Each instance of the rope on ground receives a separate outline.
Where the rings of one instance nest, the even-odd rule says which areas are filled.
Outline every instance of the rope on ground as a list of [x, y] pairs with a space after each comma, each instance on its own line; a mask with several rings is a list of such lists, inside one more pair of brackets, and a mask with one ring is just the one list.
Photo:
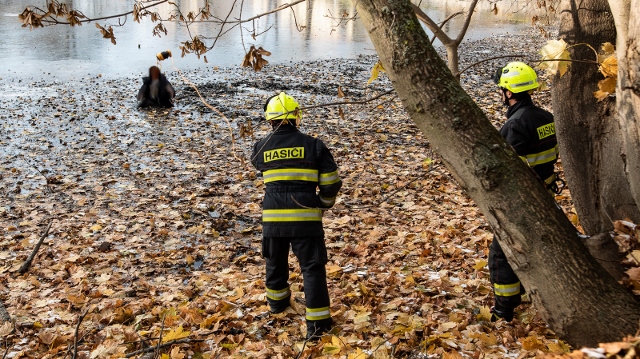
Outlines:
[[237, 160], [243, 165], [246, 163], [244, 159], [237, 156], [236, 154], [235, 137], [233, 133], [233, 128], [230, 120], [219, 110], [215, 107], [209, 104], [204, 98], [195, 84], [185, 77], [180, 70], [176, 67], [173, 58], [171, 56], [172, 66], [178, 73], [182, 79], [184, 83], [193, 88], [196, 93], [199, 97], [201, 102], [209, 109], [216, 113], [226, 121], [229, 129], [232, 148], [231, 149], [233, 157]]

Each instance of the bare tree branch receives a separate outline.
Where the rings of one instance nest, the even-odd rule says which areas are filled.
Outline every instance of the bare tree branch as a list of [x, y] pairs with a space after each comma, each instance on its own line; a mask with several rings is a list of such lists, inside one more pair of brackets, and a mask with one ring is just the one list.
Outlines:
[[453, 43], [455, 41], [449, 37], [435, 22], [418, 6], [412, 3], [412, 7], [417, 16], [419, 20], [423, 22], [436, 37], [446, 46]]
[[[133, 14], [134, 10], [128, 12], [119, 14], [111, 15], [95, 18], [90, 18], [86, 17], [78, 22], [83, 23], [87, 23], [91, 22], [111, 19], [125, 17], [129, 15]], [[49, 16], [46, 21], [51, 25], [71, 25], [71, 22], [61, 21], [57, 20], [55, 17]], [[160, 1], [145, 6], [140, 8], [140, 10], [144, 10], [150, 8], [160, 5], [160, 4], [168, 2], [170, 0], [160, 0]], [[45, 22], [45, 19], [42, 20]]]
[[471, 19], [474, 13], [475, 8], [478, 2], [478, 0], [473, 0], [469, 7], [465, 21], [455, 41], [458, 44], [460, 44], [464, 38], [468, 29]]
[[[442, 29], [446, 24], [449, 21], [457, 16], [462, 15], [463, 13], [462, 11], [458, 11], [460, 12], [453, 13], [448, 16], [439, 24], [439, 28]], [[436, 38], [436, 37], [434, 34], [430, 42], [433, 44]]]
[[210, 22], [222, 24], [226, 24], [237, 23], [239, 24], [249, 22], [274, 13], [278, 12], [296, 5], [307, 0], [298, 0], [291, 3], [287, 3], [280, 6], [274, 9], [261, 14], [256, 15], [247, 19], [243, 19], [239, 18], [233, 21], [228, 21], [225, 19], [224, 21], [218, 20], [209, 20], [195, 21], [198, 22]]
[[39, 250], [44, 240], [48, 234], [50, 229], [53, 222], [53, 220], [51, 220], [48, 225], [45, 231], [37, 243], [32, 252], [27, 259], [19, 269], [18, 272], [19, 274], [23, 274], [27, 272], [28, 271], [35, 256]]

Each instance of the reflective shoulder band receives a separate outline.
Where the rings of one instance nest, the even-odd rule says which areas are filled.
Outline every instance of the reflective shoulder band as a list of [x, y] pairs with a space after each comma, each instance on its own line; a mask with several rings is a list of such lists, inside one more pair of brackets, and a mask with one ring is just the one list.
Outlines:
[[338, 170], [328, 173], [321, 173], [320, 176], [320, 180], [319, 184], [322, 186], [330, 185], [336, 183], [340, 181], [340, 178], [338, 174]]
[[306, 320], [315, 321], [331, 318], [330, 309], [329, 307], [324, 307], [320, 308], [307, 308], [306, 311]]
[[279, 290], [275, 290], [267, 288], [266, 289], [266, 294], [269, 299], [276, 300], [281, 300], [287, 298], [290, 294], [290, 290], [288, 286], [287, 288]]
[[521, 291], [520, 288], [520, 282], [516, 282], [518, 283], [508, 284], [494, 284], [494, 294], [497, 296], [512, 296], [519, 295]]
[[310, 169], [303, 169], [289, 168], [287, 169], [268, 170], [263, 173], [264, 181], [266, 183], [278, 181], [303, 181], [318, 182], [318, 170]]
[[272, 210], [263, 210], [263, 222], [289, 222], [312, 221], [322, 221], [322, 211], [318, 209], [274, 209], [276, 210], [270, 209]]

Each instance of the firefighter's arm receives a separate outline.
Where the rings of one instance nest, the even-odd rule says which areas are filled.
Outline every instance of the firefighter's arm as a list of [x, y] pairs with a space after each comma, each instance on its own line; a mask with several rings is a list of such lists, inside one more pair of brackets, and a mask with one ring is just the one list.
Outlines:
[[509, 121], [504, 125], [500, 131], [501, 135], [505, 138], [506, 141], [525, 162], [527, 162], [525, 157], [528, 146], [528, 139], [525, 134], [525, 132], [520, 129], [515, 122]]
[[255, 168], [260, 171], [260, 170], [258, 167], [258, 155], [259, 149], [258, 151], [258, 146], [260, 142], [259, 142], [254, 145], [252, 153], [250, 159], [251, 162], [254, 167]]
[[318, 141], [319, 161], [319, 197], [322, 208], [331, 208], [335, 203], [336, 198], [342, 186], [342, 182], [339, 175], [337, 166], [333, 157], [328, 148], [320, 141]]

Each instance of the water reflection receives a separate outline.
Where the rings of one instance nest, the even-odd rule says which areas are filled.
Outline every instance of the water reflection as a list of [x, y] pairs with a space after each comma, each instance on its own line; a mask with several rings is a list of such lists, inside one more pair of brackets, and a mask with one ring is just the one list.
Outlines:
[[[93, 24], [85, 24], [81, 27], [55, 26], [31, 31], [22, 28], [16, 15], [29, 5], [45, 6], [44, 0], [0, 0], [0, 51], [3, 55], [0, 77], [36, 77], [46, 73], [61, 78], [66, 78], [100, 74], [111, 76], [140, 74], [153, 63], [156, 52], [169, 49], [178, 55], [180, 42], [188, 38], [186, 28], [175, 22], [165, 22], [169, 34], [160, 38], [151, 36], [153, 25], [147, 18], [140, 24], [134, 23], [130, 17], [125, 25], [114, 29], [118, 44], [114, 46], [102, 37]], [[373, 54], [374, 50], [361, 21], [350, 21], [340, 27], [331, 16], [338, 17], [345, 13], [353, 16], [355, 10], [351, 0], [310, 0], [294, 7], [244, 24], [242, 29], [245, 46], [262, 46], [274, 54], [268, 59], [271, 63], [340, 57], [351, 57], [361, 54]], [[530, 15], [523, 11], [515, 11], [527, 1], [515, 1], [511, 7], [493, 15], [489, 2], [480, 2], [467, 38], [482, 38], [494, 33], [516, 31], [528, 25]], [[176, 66], [182, 69], [190, 69], [205, 66], [226, 66], [239, 64], [244, 54], [239, 28], [235, 28], [218, 41], [213, 51], [207, 54], [209, 65], [193, 56], [175, 57]], [[65, 1], [91, 17], [130, 11], [133, 0], [115, 1], [111, 0], [77, 1]], [[468, 1], [452, 0], [430, 1], [428, 7], [423, 5], [424, 10], [438, 22], [449, 14], [466, 8]], [[255, 0], [243, 2], [242, 19], [263, 13], [287, 2], [282, 0]], [[212, 37], [220, 31], [219, 25], [210, 22], [192, 25], [191, 32]], [[219, 18], [227, 17], [233, 1], [216, 1], [213, 5], [212, 13]], [[184, 12], [197, 11], [203, 2], [194, 0], [176, 0]], [[461, 15], [446, 24], [444, 30], [455, 36], [464, 19]], [[159, 10], [163, 16], [167, 16], [171, 7], [165, 3]], [[239, 0], [231, 18], [239, 18]], [[259, 33], [271, 29], [254, 40], [250, 35]], [[303, 29], [295, 27], [296, 21]]]

